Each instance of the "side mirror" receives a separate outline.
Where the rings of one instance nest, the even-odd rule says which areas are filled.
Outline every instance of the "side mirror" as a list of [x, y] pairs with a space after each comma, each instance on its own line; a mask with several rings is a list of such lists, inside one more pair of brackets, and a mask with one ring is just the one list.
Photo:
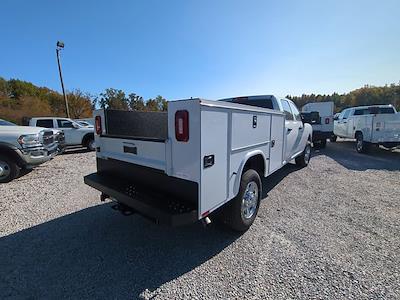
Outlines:
[[333, 120], [338, 120], [340, 118], [338, 116], [334, 116]]
[[73, 123], [72, 122], [72, 127], [75, 129], [79, 129], [79, 126], [77, 124]]

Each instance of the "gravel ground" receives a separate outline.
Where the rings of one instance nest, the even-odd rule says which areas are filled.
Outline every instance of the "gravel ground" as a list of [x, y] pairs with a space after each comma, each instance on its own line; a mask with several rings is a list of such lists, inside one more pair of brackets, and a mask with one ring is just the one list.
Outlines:
[[200, 224], [179, 228], [159, 227], [138, 216], [124, 217], [110, 209], [110, 203], [99, 203], [99, 192], [84, 185], [82, 177], [95, 170], [94, 153], [76, 152], [59, 156], [9, 184], [0, 185], [0, 299], [22, 299], [50, 298], [181, 299], [399, 299], [400, 293], [400, 152], [377, 150], [370, 155], [356, 154], [353, 143], [342, 141], [335, 144], [329, 143], [326, 149], [315, 152], [309, 167], [299, 170], [293, 165], [287, 166], [263, 182], [266, 197], [262, 202], [258, 217], [249, 231], [242, 235], [236, 235], [217, 225], [204, 229]]

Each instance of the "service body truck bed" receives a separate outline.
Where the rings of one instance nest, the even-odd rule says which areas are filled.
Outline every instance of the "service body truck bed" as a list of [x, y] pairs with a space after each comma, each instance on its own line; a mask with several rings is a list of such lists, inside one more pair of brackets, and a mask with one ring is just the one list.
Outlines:
[[[285, 119], [285, 115], [280, 109], [280, 102], [274, 98], [278, 109], [274, 110], [228, 102], [194, 99], [168, 102], [168, 113], [141, 112], [106, 110], [95, 110], [96, 129], [95, 140], [97, 148], [97, 173], [85, 176], [85, 183], [101, 191], [103, 199], [109, 197], [159, 223], [178, 225], [194, 222], [202, 219], [238, 195], [241, 188], [241, 176], [250, 168], [256, 170], [260, 176], [267, 176], [280, 168], [291, 159], [296, 158], [299, 162], [311, 136], [311, 127]], [[261, 198], [261, 188], [256, 177], [257, 189], [253, 183], [247, 199], [250, 213], [250, 198]], [[288, 143], [286, 137], [294, 134]], [[248, 226], [235, 229], [246, 229]]]
[[313, 102], [305, 104], [302, 108], [302, 113], [303, 121], [308, 123], [312, 125], [313, 131], [313, 140], [314, 146], [325, 148], [326, 144], [326, 140], [331, 139], [333, 135], [334, 123], [333, 119], [334, 111], [334, 102]]
[[395, 109], [392, 105], [374, 105], [370, 106], [363, 106], [350, 108], [343, 110], [335, 121], [334, 130], [335, 135], [344, 138], [356, 138], [356, 150], [359, 152], [366, 152], [371, 144], [382, 145], [388, 148], [392, 148], [400, 146], [400, 113], [397, 113]]

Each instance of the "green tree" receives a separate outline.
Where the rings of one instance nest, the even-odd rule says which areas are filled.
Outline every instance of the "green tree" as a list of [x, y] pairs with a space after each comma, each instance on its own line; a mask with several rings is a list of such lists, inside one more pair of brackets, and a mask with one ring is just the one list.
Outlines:
[[146, 106], [144, 102], [143, 97], [140, 96], [135, 94], [136, 93], [132, 93], [128, 95], [129, 109], [135, 111], [144, 111], [146, 108]]
[[116, 89], [112, 88], [108, 88], [102, 93], [100, 95], [99, 103], [101, 108], [110, 109], [124, 110], [128, 110], [129, 108], [128, 102], [129, 104], [129, 102], [125, 95], [125, 93], [121, 90]]

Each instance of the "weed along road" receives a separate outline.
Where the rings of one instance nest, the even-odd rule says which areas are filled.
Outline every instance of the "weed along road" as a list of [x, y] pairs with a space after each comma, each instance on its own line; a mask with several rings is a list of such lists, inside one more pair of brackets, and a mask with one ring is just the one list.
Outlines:
[[205, 228], [198, 223], [189, 226], [174, 228], [156, 225], [137, 215], [125, 217], [111, 209], [111, 202], [99, 203], [99, 193], [83, 183], [82, 177], [95, 171], [95, 153], [83, 151], [69, 151], [8, 184], [0, 185], [0, 299], [38, 298], [199, 299], [205, 298], [274, 299], [288, 298], [305, 299], [315, 298], [336, 299], [396, 299], [400, 293], [400, 239], [399, 234], [400, 152], [379, 149], [372, 155], [357, 154], [352, 143], [338, 139], [337, 143], [328, 143], [326, 149], [314, 151], [308, 168], [299, 169], [290, 163], [263, 181], [263, 198], [257, 217], [249, 230], [241, 235], [233, 232], [218, 224]]

